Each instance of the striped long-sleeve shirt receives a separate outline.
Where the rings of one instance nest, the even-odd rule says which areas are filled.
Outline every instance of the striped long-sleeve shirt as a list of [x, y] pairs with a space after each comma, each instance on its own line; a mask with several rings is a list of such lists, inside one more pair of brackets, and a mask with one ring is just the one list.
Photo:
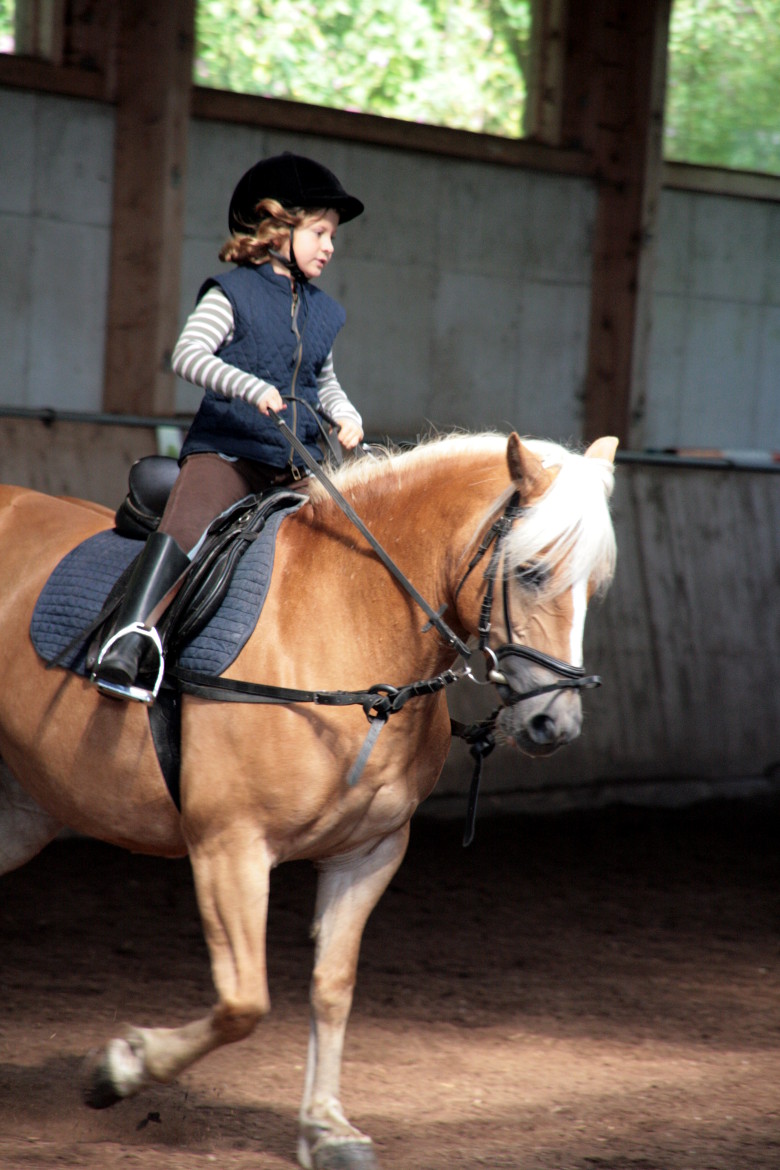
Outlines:
[[[224, 396], [241, 398], [257, 406], [272, 388], [271, 384], [222, 360], [216, 352], [233, 337], [234, 323], [232, 306], [220, 288], [213, 286], [207, 291], [189, 317], [173, 351], [172, 368], [176, 374], [197, 386], [214, 391]], [[332, 419], [340, 421], [352, 420], [362, 427], [361, 416], [347, 397], [334, 372], [332, 351], [324, 363], [317, 380], [318, 393], [321, 406]]]

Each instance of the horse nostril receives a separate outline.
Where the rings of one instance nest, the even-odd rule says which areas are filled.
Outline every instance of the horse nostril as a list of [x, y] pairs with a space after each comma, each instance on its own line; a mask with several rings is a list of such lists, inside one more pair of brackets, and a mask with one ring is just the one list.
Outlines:
[[540, 745], [554, 743], [557, 737], [555, 721], [548, 714], [538, 714], [531, 719], [528, 728], [528, 733], [534, 742]]

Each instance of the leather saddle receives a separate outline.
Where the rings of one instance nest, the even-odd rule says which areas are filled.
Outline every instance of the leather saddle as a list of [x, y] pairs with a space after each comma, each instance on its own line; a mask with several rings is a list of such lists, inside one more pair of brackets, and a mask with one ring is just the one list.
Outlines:
[[[250, 495], [239, 501], [212, 522], [175, 598], [157, 624], [166, 655], [175, 659], [183, 647], [203, 629], [224, 601], [237, 565], [247, 548], [262, 532], [271, 516], [280, 511], [298, 508], [307, 497], [280, 487], [259, 495]], [[118, 535], [142, 541], [157, 528], [179, 470], [177, 461], [171, 457], [153, 455], [139, 459], [130, 469], [127, 494], [115, 515], [115, 529]], [[92, 669], [103, 641], [112, 627], [112, 622], [133, 567], [134, 561], [117, 580], [108, 598], [100, 624], [87, 652], [87, 670]]]
[[115, 526], [118, 534], [135, 539], [145, 539], [158, 525], [171, 491], [179, 473], [179, 466], [176, 459], [170, 456], [152, 455], [141, 458], [131, 466], [128, 479], [128, 493], [115, 514]]

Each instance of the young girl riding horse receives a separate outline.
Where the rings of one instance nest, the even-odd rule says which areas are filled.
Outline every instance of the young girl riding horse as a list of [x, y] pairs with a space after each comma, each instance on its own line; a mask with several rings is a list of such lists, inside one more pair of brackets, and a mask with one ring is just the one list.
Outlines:
[[157, 530], [150, 535], [131, 575], [110, 642], [105, 643], [93, 671], [92, 681], [110, 697], [150, 701], [150, 692], [136, 682], [158, 608], [177, 586], [211, 521], [246, 495], [289, 485], [302, 477], [303, 462], [280, 432], [269, 412], [285, 412], [292, 430], [315, 458], [320, 459], [319, 426], [313, 408], [320, 407], [337, 423], [339, 442], [352, 450], [363, 438], [361, 417], [340, 386], [333, 367], [332, 345], [346, 318], [342, 307], [310, 282], [318, 277], [332, 258], [337, 227], [363, 213], [363, 203], [347, 193], [333, 173], [313, 160], [287, 152], [258, 162], [238, 182], [229, 205], [230, 240], [221, 248], [220, 259], [237, 264], [233, 270], [206, 280], [172, 355], [173, 371], [206, 391], [183, 445], [178, 477]]

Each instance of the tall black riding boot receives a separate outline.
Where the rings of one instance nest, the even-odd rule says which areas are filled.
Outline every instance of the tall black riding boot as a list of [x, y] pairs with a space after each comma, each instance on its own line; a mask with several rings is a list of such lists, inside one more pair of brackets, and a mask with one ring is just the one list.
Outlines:
[[91, 680], [103, 694], [113, 697], [151, 703], [156, 696], [156, 687], [151, 690], [135, 685], [144, 651], [153, 645], [161, 661], [161, 649], [156, 630], [144, 625], [155, 608], [173, 587], [189, 565], [189, 558], [174, 538], [164, 533], [153, 532], [147, 539], [143, 550], [129, 580], [126, 592], [114, 625], [114, 632], [102, 648], [92, 672]]

